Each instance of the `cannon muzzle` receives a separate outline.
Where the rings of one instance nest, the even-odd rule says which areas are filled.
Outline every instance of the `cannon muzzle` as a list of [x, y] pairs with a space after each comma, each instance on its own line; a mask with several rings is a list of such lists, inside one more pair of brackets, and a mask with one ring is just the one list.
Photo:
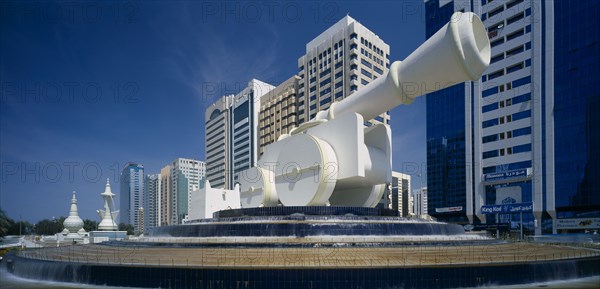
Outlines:
[[466, 81], [479, 79], [490, 62], [490, 44], [486, 29], [479, 17], [471, 12], [462, 13], [457, 12], [452, 15], [451, 21], [444, 26], [411, 54], [403, 62], [397, 61], [392, 64], [387, 75], [379, 78], [331, 107], [329, 111], [318, 113], [317, 118], [332, 117], [346, 113], [353, 112], [361, 114], [365, 120], [369, 120], [401, 104], [410, 104], [416, 97], [429, 93]]

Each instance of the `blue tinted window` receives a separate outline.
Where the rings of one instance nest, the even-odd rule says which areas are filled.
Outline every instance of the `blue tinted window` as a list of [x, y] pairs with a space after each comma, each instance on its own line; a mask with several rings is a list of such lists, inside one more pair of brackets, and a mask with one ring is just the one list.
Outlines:
[[515, 146], [513, 148], [513, 154], [525, 152], [530, 152], [531, 150], [531, 144], [525, 144], [521, 145]]
[[513, 81], [512, 83], [512, 87], [513, 89], [521, 86], [527, 84], [531, 83], [531, 76], [527, 76]]
[[376, 66], [375, 65], [373, 69], [377, 72], [377, 73], [381, 75], [383, 74], [383, 70], [379, 68]]
[[512, 98], [512, 105], [524, 102], [531, 100], [531, 93], [528, 93], [518, 96]]
[[485, 121], [482, 122], [482, 128], [485, 128], [493, 126], [498, 125], [498, 119], [496, 118], [494, 119], [492, 119]]
[[485, 159], [495, 157], [499, 156], [498, 155], [498, 150], [493, 150], [491, 151], [487, 151], [482, 154], [482, 158]]
[[482, 143], [487, 143], [495, 141], [499, 140], [498, 139], [498, 134], [494, 134], [492, 135], [486, 136], [482, 138]]
[[367, 67], [370, 68], [372, 68], [372, 64], [364, 59], [365, 58], [361, 58], [361, 63]]
[[498, 87], [496, 86], [491, 88], [490, 88], [483, 91], [482, 92], [482, 97], [485, 97], [498, 93]]
[[531, 117], [531, 110], [526, 110], [528, 111], [517, 112], [519, 113], [514, 113], [512, 116], [513, 121], [516, 121], [522, 119]]
[[517, 137], [525, 135], [530, 135], [531, 133], [531, 127], [524, 127], [526, 128], [522, 128], [513, 130], [513, 137]]
[[495, 103], [491, 103], [493, 104], [486, 105], [482, 107], [482, 113], [484, 113], [498, 109], [498, 104], [497, 102]]
[[366, 76], [370, 78], [372, 78], [372, 74], [368, 71], [364, 69], [361, 69], [361, 73]]

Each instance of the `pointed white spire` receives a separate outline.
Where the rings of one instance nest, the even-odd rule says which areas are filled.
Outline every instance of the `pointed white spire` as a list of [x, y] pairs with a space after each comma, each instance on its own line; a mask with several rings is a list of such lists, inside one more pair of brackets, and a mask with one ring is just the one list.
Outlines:
[[79, 217], [78, 216], [77, 200], [76, 197], [76, 191], [73, 191], [72, 194], [71, 206], [69, 216]]
[[64, 220], [63, 225], [68, 233], [66, 237], [69, 238], [80, 238], [81, 236], [80, 234], [86, 232], [82, 229], [83, 227], [83, 223], [82, 219], [78, 216], [78, 212], [76, 195], [76, 191], [72, 191], [72, 196], [70, 209], [69, 216]]
[[114, 195], [111, 190], [110, 186], [110, 182], [108, 177], [107, 180], [105, 188], [105, 191], [100, 195], [114, 196]]

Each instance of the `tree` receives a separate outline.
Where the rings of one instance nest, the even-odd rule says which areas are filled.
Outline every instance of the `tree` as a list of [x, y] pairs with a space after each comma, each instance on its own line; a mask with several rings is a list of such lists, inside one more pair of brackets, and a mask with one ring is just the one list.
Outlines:
[[53, 219], [54, 220], [45, 219], [38, 222], [35, 226], [35, 233], [39, 235], [53, 235], [62, 231], [63, 229], [63, 224], [65, 217], [62, 217], [58, 219], [59, 220]]
[[10, 228], [14, 223], [14, 221], [6, 216], [6, 215], [2, 209], [0, 209], [0, 237], [6, 236]]
[[84, 222], [83, 229], [88, 232], [92, 231], [96, 231], [98, 226], [98, 222], [93, 220], [86, 219], [82, 222]]
[[8, 235], [21, 235], [19, 234], [26, 235], [31, 234], [33, 231], [33, 224], [32, 224], [27, 221], [21, 221], [17, 222], [13, 222], [7, 234]]
[[133, 225], [129, 224], [120, 223], [118, 227], [118, 230], [121, 231], [127, 231], [128, 236], [129, 235], [133, 235], [134, 233], [134, 229]]

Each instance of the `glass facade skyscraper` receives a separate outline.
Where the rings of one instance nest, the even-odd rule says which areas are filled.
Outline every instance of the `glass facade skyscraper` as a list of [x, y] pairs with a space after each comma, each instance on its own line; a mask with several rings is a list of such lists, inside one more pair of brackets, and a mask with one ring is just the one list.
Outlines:
[[139, 232], [139, 227], [137, 215], [139, 208], [144, 206], [144, 198], [145, 192], [144, 188], [145, 178], [144, 169], [143, 165], [136, 163], [128, 163], [123, 169], [121, 173], [120, 186], [120, 193], [119, 197], [120, 201], [120, 223], [130, 224], [134, 226], [134, 231]]
[[[472, 146], [465, 145], [471, 138], [471, 83], [461, 83], [436, 92], [427, 94], [426, 99], [427, 121], [427, 170], [428, 204], [428, 214], [442, 221], [462, 223], [468, 222], [466, 214], [467, 194], [464, 192], [473, 191], [468, 179], [471, 175], [472, 167], [468, 165], [471, 155]], [[426, 37], [429, 38], [449, 21], [456, 8], [453, 2], [445, 4], [437, 0], [432, 0], [425, 3], [426, 15]]]
[[554, 0], [554, 126], [555, 176], [554, 183], [556, 194], [555, 204], [560, 228], [561, 220], [584, 218], [600, 218], [600, 151], [600, 92], [598, 81], [600, 77], [600, 34], [597, 29], [600, 25], [600, 1], [580, 1]]

